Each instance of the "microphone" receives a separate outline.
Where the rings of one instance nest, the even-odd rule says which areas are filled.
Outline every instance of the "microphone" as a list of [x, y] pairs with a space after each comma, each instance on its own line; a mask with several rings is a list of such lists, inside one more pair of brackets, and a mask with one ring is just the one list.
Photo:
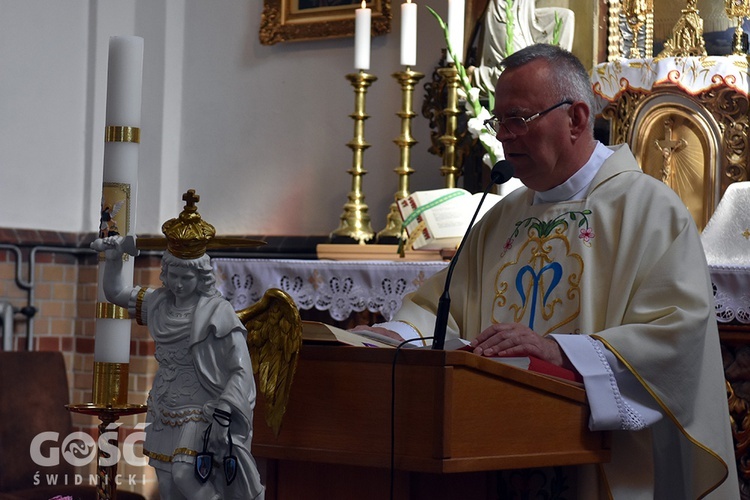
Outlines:
[[432, 348], [436, 350], [442, 350], [444, 346], [451, 299], [449, 289], [453, 271], [461, 251], [465, 243], [477, 217], [481, 207], [491, 187], [496, 184], [503, 184], [512, 178], [514, 171], [512, 163], [507, 160], [501, 160], [496, 163], [492, 169], [490, 176], [491, 180], [484, 192], [462, 240], [448, 267], [443, 293], [439, 299]]

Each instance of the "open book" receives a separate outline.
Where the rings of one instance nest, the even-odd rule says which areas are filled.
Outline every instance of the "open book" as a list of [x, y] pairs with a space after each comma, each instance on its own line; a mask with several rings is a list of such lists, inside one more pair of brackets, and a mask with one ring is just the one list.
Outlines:
[[[462, 188], [446, 188], [416, 192], [398, 201], [397, 205], [405, 225], [408, 238], [405, 248], [418, 249], [432, 249], [455, 248], [460, 242], [466, 231], [483, 193], [471, 194]], [[477, 217], [477, 222], [493, 206], [503, 197], [489, 192]]]
[[[350, 331], [320, 322], [308, 321], [303, 321], [303, 340], [313, 342], [339, 344], [344, 344], [362, 347], [385, 348], [396, 348], [404, 341], [395, 339], [369, 331]], [[536, 372], [572, 381], [582, 382], [580, 375], [572, 371], [535, 357], [485, 357], [488, 359], [519, 368]], [[444, 350], [463, 350], [471, 352], [468, 340], [459, 338], [445, 339]], [[418, 338], [416, 341], [404, 344], [401, 348], [420, 349], [430, 349], [431, 345], [426, 345]]]

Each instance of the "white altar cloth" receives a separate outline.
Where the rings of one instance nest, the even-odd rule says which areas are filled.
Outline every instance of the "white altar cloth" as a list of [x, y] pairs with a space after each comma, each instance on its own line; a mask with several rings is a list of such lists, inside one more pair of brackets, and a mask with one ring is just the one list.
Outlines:
[[294, 300], [300, 310], [315, 309], [328, 312], [333, 319], [343, 321], [353, 312], [369, 311], [381, 313], [386, 320], [390, 320], [395, 312], [401, 307], [404, 296], [418, 288], [425, 279], [447, 266], [448, 262], [442, 261], [419, 262], [379, 261], [351, 261], [213, 258], [212, 262], [217, 280], [217, 288], [232, 304], [236, 311], [258, 302], [267, 288], [278, 288], [288, 293]]
[[594, 67], [591, 76], [599, 112], [609, 104], [618, 100], [623, 92], [629, 90], [651, 91], [662, 85], [676, 85], [688, 94], [695, 95], [720, 87], [730, 87], [747, 97], [750, 87], [747, 59], [743, 56], [731, 56], [680, 57], [637, 59], [622, 59], [611, 62], [602, 63]]
[[701, 236], [713, 284], [717, 321], [724, 323], [737, 322], [750, 325], [750, 181], [730, 183]]

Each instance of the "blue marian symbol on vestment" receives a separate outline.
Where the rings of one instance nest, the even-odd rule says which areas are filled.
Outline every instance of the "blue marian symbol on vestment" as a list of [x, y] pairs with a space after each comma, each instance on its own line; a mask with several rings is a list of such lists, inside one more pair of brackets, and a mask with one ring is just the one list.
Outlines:
[[542, 335], [557, 331], [574, 320], [580, 314], [581, 294], [580, 286], [584, 268], [583, 258], [579, 251], [584, 247], [591, 247], [595, 235], [590, 225], [591, 210], [585, 209], [581, 211], [569, 211], [547, 220], [530, 217], [515, 223], [514, 231], [507, 241], [500, 257], [501, 263], [495, 278], [495, 302], [492, 313], [492, 322], [497, 323], [522, 323]]
[[516, 289], [521, 299], [524, 308], [528, 299], [523, 289], [523, 279], [526, 274], [530, 274], [532, 279], [531, 304], [529, 318], [529, 328], [534, 330], [534, 319], [536, 315], [537, 298], [539, 294], [539, 286], [542, 275], [548, 271], [552, 270], [552, 281], [544, 293], [542, 305], [544, 308], [551, 293], [560, 282], [562, 275], [562, 267], [558, 262], [553, 262], [544, 266], [537, 275], [531, 266], [527, 265], [522, 268], [518, 273], [516, 279]]

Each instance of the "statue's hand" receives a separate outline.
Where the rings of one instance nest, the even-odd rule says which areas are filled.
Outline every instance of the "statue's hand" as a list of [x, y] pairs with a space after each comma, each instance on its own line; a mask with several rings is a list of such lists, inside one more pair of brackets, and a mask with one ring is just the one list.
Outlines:
[[230, 454], [229, 447], [229, 435], [231, 420], [231, 412], [220, 408], [215, 408], [213, 415], [213, 420], [211, 428], [211, 432], [209, 438], [209, 449], [213, 452], [215, 456], [220, 458]]
[[94, 250], [100, 252], [104, 252], [106, 260], [120, 260], [124, 252], [122, 245], [123, 237], [121, 236], [109, 236], [111, 237], [102, 238], [94, 240], [89, 246]]

